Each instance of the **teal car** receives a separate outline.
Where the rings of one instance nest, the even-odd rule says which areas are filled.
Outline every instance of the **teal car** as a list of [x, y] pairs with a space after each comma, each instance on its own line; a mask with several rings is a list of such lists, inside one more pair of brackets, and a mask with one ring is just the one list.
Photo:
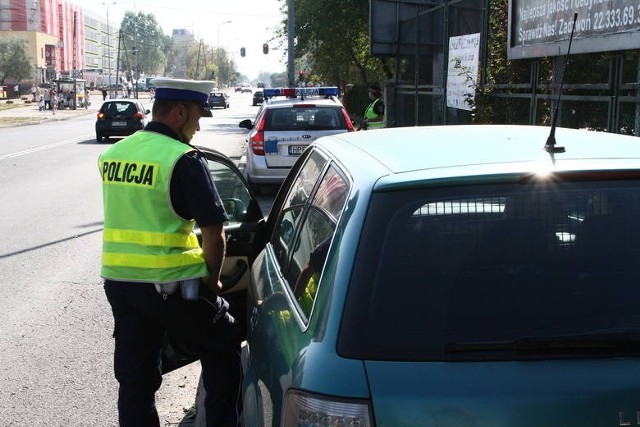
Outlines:
[[640, 138], [578, 130], [556, 129], [554, 147], [547, 143], [549, 128], [518, 126], [438, 126], [388, 129], [332, 135], [316, 140], [300, 157], [276, 196], [268, 220], [254, 228], [255, 257], [251, 258], [246, 289], [247, 336], [243, 351], [244, 426], [453, 426], [460, 427], [637, 426], [640, 401]]

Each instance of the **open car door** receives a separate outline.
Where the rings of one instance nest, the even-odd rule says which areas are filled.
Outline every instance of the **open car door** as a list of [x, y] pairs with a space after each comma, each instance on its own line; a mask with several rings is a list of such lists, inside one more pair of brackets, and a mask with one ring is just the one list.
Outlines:
[[[207, 157], [210, 173], [220, 195], [229, 219], [224, 226], [227, 241], [225, 261], [222, 268], [221, 279], [223, 286], [221, 294], [230, 304], [229, 313], [246, 329], [246, 299], [250, 268], [256, 256], [266, 244], [266, 222], [258, 202], [251, 192], [239, 169], [230, 158], [219, 152], [208, 148], [198, 147]], [[180, 337], [166, 334], [162, 357], [162, 374], [167, 373], [198, 360], [198, 356], [181, 342]], [[196, 233], [200, 240], [200, 231], [196, 229]]]

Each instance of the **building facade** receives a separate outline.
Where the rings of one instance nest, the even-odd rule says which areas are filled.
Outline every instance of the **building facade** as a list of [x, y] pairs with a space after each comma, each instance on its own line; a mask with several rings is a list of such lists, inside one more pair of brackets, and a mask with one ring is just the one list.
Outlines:
[[97, 80], [94, 76], [113, 74], [116, 67], [118, 25], [108, 22], [107, 18], [93, 13], [65, 0], [0, 0], [0, 39], [17, 38], [26, 41], [29, 55], [32, 59], [34, 70], [34, 82], [43, 83], [58, 78], [82, 78], [86, 77], [90, 80]]

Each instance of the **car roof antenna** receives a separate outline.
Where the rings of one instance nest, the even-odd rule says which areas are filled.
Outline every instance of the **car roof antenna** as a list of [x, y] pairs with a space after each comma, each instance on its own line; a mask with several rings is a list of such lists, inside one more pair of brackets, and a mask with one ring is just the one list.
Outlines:
[[560, 80], [560, 84], [557, 101], [555, 107], [552, 120], [550, 133], [545, 144], [545, 150], [550, 153], [560, 153], [565, 152], [565, 147], [556, 146], [555, 131], [557, 126], [558, 112], [564, 80], [564, 76], [574, 34], [578, 13], [576, 12], [573, 17], [573, 23], [567, 52], [562, 70], [562, 75]]

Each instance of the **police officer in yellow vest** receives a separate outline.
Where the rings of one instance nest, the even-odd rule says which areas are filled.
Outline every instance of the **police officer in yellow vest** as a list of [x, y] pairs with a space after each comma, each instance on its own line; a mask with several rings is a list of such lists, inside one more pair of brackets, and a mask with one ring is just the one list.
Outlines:
[[[104, 279], [105, 293], [113, 311], [115, 347], [114, 369], [119, 385], [118, 407], [120, 427], [157, 427], [161, 424], [153, 401], [162, 381], [160, 356], [166, 332], [176, 334], [200, 357], [203, 383], [206, 393], [205, 403], [207, 426], [238, 426], [239, 394], [241, 371], [239, 352], [240, 335], [232, 317], [224, 313], [229, 304], [217, 295], [220, 288], [220, 273], [225, 251], [225, 236], [223, 226], [227, 216], [203, 155], [189, 144], [199, 125], [200, 116], [212, 116], [205, 103], [214, 82], [157, 78], [152, 81], [156, 88], [151, 121], [144, 129], [118, 142], [100, 155], [99, 164], [103, 185], [104, 225], [101, 275]], [[199, 295], [204, 291], [215, 307], [216, 313], [211, 322], [203, 321]], [[196, 222], [202, 231], [202, 249], [193, 230]]]
[[371, 102], [365, 110], [363, 123], [362, 122], [357, 130], [378, 129], [384, 127], [384, 118], [385, 108], [384, 103], [381, 98], [381, 89], [376, 83], [369, 86], [368, 94]]

